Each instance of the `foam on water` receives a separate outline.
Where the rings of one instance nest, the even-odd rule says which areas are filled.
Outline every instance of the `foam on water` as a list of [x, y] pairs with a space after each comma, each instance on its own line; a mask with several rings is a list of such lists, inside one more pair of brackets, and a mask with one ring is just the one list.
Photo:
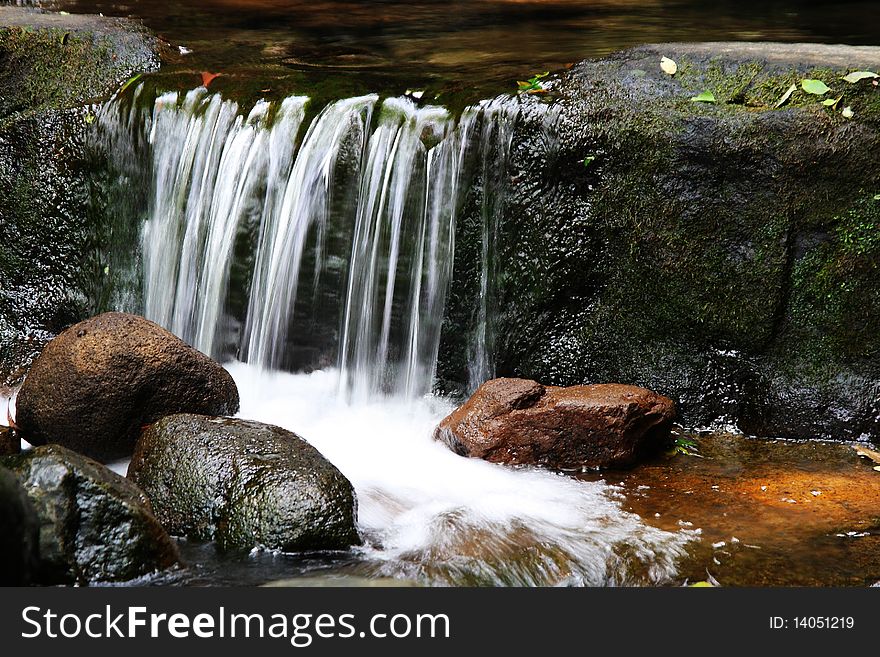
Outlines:
[[305, 374], [271, 373], [237, 362], [228, 366], [241, 392], [241, 416], [282, 426], [299, 434], [315, 446], [351, 480], [359, 499], [359, 524], [367, 543], [363, 553], [375, 575], [417, 578], [434, 584], [585, 585], [662, 584], [675, 577], [675, 562], [693, 533], [670, 533], [645, 525], [639, 517], [621, 509], [617, 489], [602, 482], [586, 482], [544, 471], [516, 469], [458, 456], [432, 439], [433, 428], [453, 407], [446, 401], [432, 396], [413, 401], [389, 399], [355, 403], [340, 402], [337, 370], [326, 370]]

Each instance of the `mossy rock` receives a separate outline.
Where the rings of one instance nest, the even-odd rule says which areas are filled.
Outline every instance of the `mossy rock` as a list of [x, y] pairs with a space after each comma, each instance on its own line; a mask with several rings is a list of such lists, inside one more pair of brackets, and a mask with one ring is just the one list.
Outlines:
[[158, 67], [159, 42], [134, 21], [93, 16], [51, 14], [19, 8], [0, 7], [0, 281], [0, 385], [19, 382], [30, 362], [53, 334], [89, 314], [88, 274], [95, 251], [101, 247], [91, 215], [92, 186], [87, 145], [91, 132], [97, 129], [94, 104], [106, 100], [133, 74]]
[[[878, 235], [880, 231], [880, 89], [867, 80], [852, 85], [841, 79], [848, 71], [880, 68], [880, 48], [712, 43], [645, 46], [577, 66], [548, 83], [549, 94], [515, 99], [518, 112], [494, 251], [491, 310], [495, 375], [526, 377], [557, 385], [614, 381], [650, 388], [677, 400], [684, 422], [691, 425], [736, 424], [757, 435], [880, 439], [880, 391]], [[483, 219], [478, 210], [482, 182], [478, 179], [458, 228], [454, 280], [439, 363], [444, 388], [461, 388], [468, 376], [463, 337], [473, 334]], [[843, 97], [836, 108], [821, 106], [819, 97], [798, 90], [780, 107], [775, 107], [791, 84], [809, 77], [823, 79], [831, 89], [827, 97]], [[677, 61], [678, 73], [671, 77], [658, 66], [663, 55]], [[692, 102], [693, 96], [711, 90], [717, 103]], [[853, 118], [843, 117], [842, 106], [853, 107]]]
[[126, 581], [175, 566], [179, 560], [177, 547], [156, 518], [144, 493], [134, 484], [92, 460], [55, 444], [0, 459], [0, 464], [18, 476], [36, 513], [39, 527], [39, 560], [34, 581], [43, 584], [62, 584]]
[[357, 500], [351, 483], [319, 451], [297, 435], [279, 427], [236, 418], [217, 418], [188, 414], [179, 414], [163, 418], [146, 429], [141, 436], [129, 467], [128, 476], [146, 491], [161, 522], [171, 534], [202, 540], [212, 540], [221, 550], [246, 551], [260, 547], [281, 551], [343, 550], [361, 542], [356, 526]]

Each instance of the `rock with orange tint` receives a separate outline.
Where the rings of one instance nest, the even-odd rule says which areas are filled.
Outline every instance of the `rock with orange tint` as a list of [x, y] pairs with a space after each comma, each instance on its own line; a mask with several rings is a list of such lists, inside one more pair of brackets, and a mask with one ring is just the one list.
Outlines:
[[459, 454], [500, 463], [538, 465], [555, 469], [605, 468], [631, 465], [642, 455], [653, 451], [665, 442], [675, 416], [675, 406], [672, 400], [643, 388], [618, 384], [583, 385], [568, 387], [546, 387], [531, 379], [499, 378], [484, 383], [466, 403], [443, 420], [433, 435]]

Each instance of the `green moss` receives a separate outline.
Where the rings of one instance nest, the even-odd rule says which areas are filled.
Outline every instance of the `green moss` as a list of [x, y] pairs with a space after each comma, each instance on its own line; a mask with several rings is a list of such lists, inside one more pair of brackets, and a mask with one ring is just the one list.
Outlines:
[[791, 336], [802, 341], [812, 354], [851, 360], [855, 358], [876, 358], [880, 353], [880, 321], [874, 309], [880, 307], [880, 224], [880, 203], [868, 195], [854, 204], [852, 208], [833, 217], [828, 224], [828, 238], [807, 251], [794, 268], [793, 275]]

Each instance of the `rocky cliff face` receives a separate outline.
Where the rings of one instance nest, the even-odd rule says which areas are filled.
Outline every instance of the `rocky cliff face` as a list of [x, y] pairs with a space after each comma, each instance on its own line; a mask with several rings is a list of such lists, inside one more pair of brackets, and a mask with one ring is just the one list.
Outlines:
[[91, 166], [86, 147], [87, 133], [95, 128], [95, 104], [106, 99], [132, 75], [158, 67], [159, 42], [133, 21], [90, 16], [47, 14], [34, 10], [0, 7], [0, 282], [0, 386], [19, 382], [28, 364], [51, 336], [87, 314], [92, 263], [101, 238], [95, 218], [90, 216]]
[[[869, 78], [852, 85], [841, 78], [846, 72], [880, 67], [880, 49], [766, 44], [673, 44], [638, 48], [598, 61], [583, 62], [547, 85], [548, 94], [521, 96], [500, 217], [492, 229], [490, 334], [494, 336], [495, 375], [525, 377], [556, 385], [613, 381], [648, 387], [676, 400], [686, 424], [734, 423], [749, 433], [778, 436], [851, 438], [880, 437], [880, 91]], [[467, 380], [466, 347], [476, 316], [484, 221], [473, 205], [458, 230], [457, 258], [440, 371], [447, 388]], [[824, 80], [832, 90], [820, 97], [801, 90], [803, 78]], [[659, 68], [664, 55], [678, 63], [674, 77]], [[775, 107], [793, 83], [799, 87], [781, 107]], [[690, 100], [708, 90], [715, 103]], [[820, 100], [842, 98], [835, 108], [821, 105]], [[852, 119], [842, 116], [844, 106], [853, 108]], [[479, 180], [472, 197], [483, 192]]]

